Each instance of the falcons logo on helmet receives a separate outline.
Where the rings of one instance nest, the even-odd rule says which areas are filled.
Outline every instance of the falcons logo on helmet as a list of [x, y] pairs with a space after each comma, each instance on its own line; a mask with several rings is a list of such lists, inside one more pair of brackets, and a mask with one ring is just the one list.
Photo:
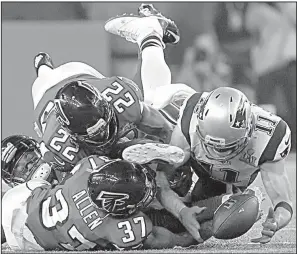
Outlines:
[[117, 208], [124, 205], [125, 204], [125, 200], [129, 199], [129, 195], [124, 193], [117, 193], [113, 192], [101, 191], [96, 200], [100, 200], [102, 203], [102, 208], [107, 211], [110, 212], [114, 212], [116, 209]]
[[59, 99], [55, 99], [54, 101], [55, 107], [55, 109], [58, 114], [57, 119], [58, 119], [68, 125], [70, 125], [70, 121], [69, 120], [66, 116], [62, 108], [61, 103]]
[[17, 149], [13, 144], [9, 142], [9, 144], [8, 142], [5, 148], [4, 145], [1, 149], [1, 153], [2, 161], [6, 162], [4, 163], [9, 163], [14, 157], [17, 151]]

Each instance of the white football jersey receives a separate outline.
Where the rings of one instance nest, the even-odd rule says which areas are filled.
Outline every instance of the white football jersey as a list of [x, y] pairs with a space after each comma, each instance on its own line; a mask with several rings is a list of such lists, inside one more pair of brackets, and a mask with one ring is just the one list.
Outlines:
[[216, 180], [227, 183], [231, 183], [240, 188], [244, 188], [253, 182], [260, 170], [262, 164], [266, 162], [272, 162], [284, 159], [288, 154], [290, 150], [291, 140], [291, 132], [287, 124], [279, 117], [261, 108], [256, 105], [252, 105], [252, 112], [255, 118], [254, 126], [254, 130], [248, 144], [241, 153], [229, 160], [225, 161], [219, 161], [209, 158], [204, 150], [196, 132], [197, 120], [197, 103], [201, 103], [209, 93], [195, 93], [185, 101], [181, 109], [178, 125], [191, 148], [192, 167], [198, 176], [207, 175]]

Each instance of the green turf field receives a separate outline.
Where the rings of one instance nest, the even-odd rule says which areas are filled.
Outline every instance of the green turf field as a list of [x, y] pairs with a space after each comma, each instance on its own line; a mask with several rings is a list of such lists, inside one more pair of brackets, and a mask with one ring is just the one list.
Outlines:
[[[291, 223], [285, 228], [276, 233], [275, 237], [269, 244], [263, 245], [251, 243], [249, 239], [260, 236], [261, 228], [261, 224], [265, 218], [266, 213], [262, 220], [257, 222], [250, 231], [243, 236], [236, 239], [225, 241], [227, 240], [219, 240], [212, 238], [200, 245], [185, 249], [178, 248], [174, 249], [158, 250], [125, 251], [125, 253], [196, 253], [296, 253], [296, 154], [290, 154], [287, 163], [287, 170], [291, 185], [293, 194], [294, 206], [294, 214]], [[271, 204], [268, 198], [262, 203], [262, 209], [267, 212], [269, 207]], [[264, 191], [260, 178], [258, 177], [252, 185], [260, 187]], [[10, 252], [4, 245], [1, 251], [6, 252]], [[107, 252], [87, 252], [90, 253], [109, 253]], [[120, 252], [111, 252], [115, 254]], [[64, 253], [62, 252], [54, 252], [57, 253]]]

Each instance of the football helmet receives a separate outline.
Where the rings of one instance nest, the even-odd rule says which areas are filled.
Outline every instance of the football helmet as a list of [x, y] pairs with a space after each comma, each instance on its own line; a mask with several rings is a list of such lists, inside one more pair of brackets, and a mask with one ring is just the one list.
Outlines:
[[22, 135], [14, 135], [6, 138], [1, 142], [1, 166], [2, 178], [8, 185], [13, 186], [18, 184], [23, 183], [32, 179], [42, 179], [46, 180], [50, 182], [53, 176], [52, 171], [50, 165], [43, 161], [40, 149], [38, 143], [33, 139], [29, 137]]
[[245, 95], [238, 90], [228, 87], [221, 87], [214, 90], [197, 105], [197, 114], [198, 122], [196, 127], [196, 131], [202, 144], [202, 147], [210, 159], [221, 160], [228, 160], [239, 154], [247, 145], [252, 133], [253, 127], [253, 115], [251, 111], [251, 104]]
[[57, 119], [61, 124], [72, 136], [76, 140], [90, 148], [93, 148], [94, 151], [104, 151], [104, 155], [109, 150], [116, 140], [118, 133], [118, 120], [111, 105], [104, 99], [96, 88], [89, 84], [83, 81], [76, 81], [67, 84], [58, 91], [54, 100]]
[[96, 169], [90, 174], [88, 182], [88, 192], [94, 204], [100, 209], [115, 217], [126, 217], [131, 215], [140, 210], [144, 209], [151, 203], [155, 196], [156, 192], [155, 172], [149, 168], [144, 166], [117, 159], [118, 160], [112, 160], [104, 165]]

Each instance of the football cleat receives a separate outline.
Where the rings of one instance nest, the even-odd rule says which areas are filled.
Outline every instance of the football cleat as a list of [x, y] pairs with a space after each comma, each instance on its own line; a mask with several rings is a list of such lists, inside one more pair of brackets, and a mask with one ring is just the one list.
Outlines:
[[165, 162], [170, 164], [174, 164], [181, 163], [184, 158], [184, 153], [182, 149], [178, 147], [165, 144], [151, 143], [144, 144], [138, 144], [128, 147], [123, 151], [122, 155], [123, 159], [133, 163], [144, 164], [161, 161], [161, 162]]
[[166, 25], [163, 36], [163, 42], [166, 44], [177, 44], [180, 40], [180, 33], [178, 28], [174, 21], [171, 20], [165, 17], [156, 9], [154, 7], [152, 4], [141, 4], [141, 5], [138, 9], [138, 14], [141, 16], [147, 16], [145, 17], [151, 16], [155, 16], [161, 21], [163, 20], [167, 22], [163, 25]]
[[54, 68], [53, 62], [49, 54], [42, 52], [38, 53], [34, 58], [34, 67], [36, 71], [36, 72], [38, 76], [38, 70], [40, 66], [45, 65], [52, 69]]
[[167, 22], [160, 22], [156, 16], [142, 17], [131, 14], [130, 15], [124, 14], [125, 15], [118, 16], [110, 19], [106, 22], [104, 27], [106, 31], [116, 35], [120, 36], [133, 43], [137, 43], [140, 45], [143, 39], [153, 33], [157, 34], [161, 38], [163, 38], [164, 31], [163, 30], [162, 23], [165, 27]]

